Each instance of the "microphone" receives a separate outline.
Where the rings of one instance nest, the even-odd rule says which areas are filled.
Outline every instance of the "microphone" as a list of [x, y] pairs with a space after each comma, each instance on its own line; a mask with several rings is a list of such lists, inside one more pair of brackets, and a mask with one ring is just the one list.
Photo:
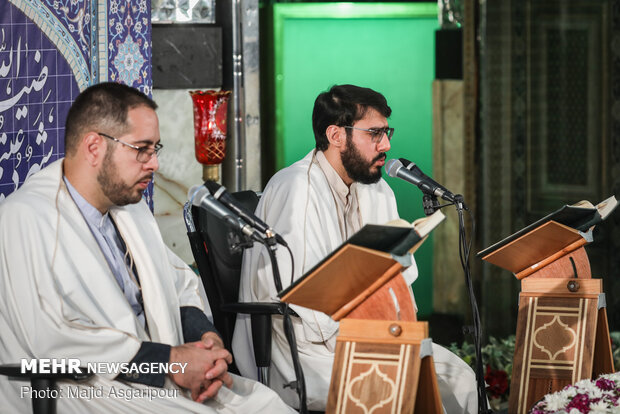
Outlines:
[[399, 158], [400, 161], [407, 170], [413, 171], [417, 174], [425, 177], [429, 184], [431, 184], [439, 188], [445, 192], [451, 193], [444, 186], [438, 183], [430, 177], [426, 176], [416, 164], [404, 158]]
[[252, 212], [249, 211], [243, 206], [227, 191], [225, 187], [213, 181], [206, 181], [204, 185], [210, 192], [214, 198], [231, 210], [244, 221], [257, 230], [265, 235], [269, 238], [274, 237], [277, 242], [286, 247], [288, 245], [283, 238], [272, 230], [269, 226], [260, 219]]
[[406, 168], [400, 160], [392, 159], [386, 162], [385, 167], [387, 174], [391, 177], [397, 177], [416, 185], [423, 193], [443, 198], [443, 199], [455, 203], [455, 195], [423, 173], [415, 163], [402, 159], [403, 160], [409, 163]]
[[191, 204], [197, 207], [203, 208], [221, 220], [225, 222], [232, 228], [241, 232], [256, 241], [263, 243], [265, 238], [256, 230], [246, 223], [214, 198], [209, 191], [204, 185], [196, 185], [189, 190], [188, 194]]

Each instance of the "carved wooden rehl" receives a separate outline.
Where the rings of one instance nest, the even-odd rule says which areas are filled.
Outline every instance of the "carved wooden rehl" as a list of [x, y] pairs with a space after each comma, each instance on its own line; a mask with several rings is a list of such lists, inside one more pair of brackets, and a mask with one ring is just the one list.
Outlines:
[[482, 258], [487, 261], [508, 270], [512, 271], [521, 282], [514, 360], [509, 402], [509, 413], [524, 414], [546, 394], [557, 391], [582, 379], [592, 379], [603, 373], [612, 373], [614, 369], [602, 281], [591, 277], [590, 265], [584, 246], [591, 241], [591, 231], [583, 233], [554, 221], [548, 221]]

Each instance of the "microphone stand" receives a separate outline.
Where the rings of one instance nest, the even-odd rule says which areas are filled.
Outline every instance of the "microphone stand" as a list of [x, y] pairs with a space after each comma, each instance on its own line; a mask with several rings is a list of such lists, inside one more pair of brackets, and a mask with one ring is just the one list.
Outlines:
[[[284, 331], [291, 353], [296, 380], [289, 384], [285, 385], [296, 389], [300, 402], [300, 414], [308, 414], [305, 380], [299, 357], [293, 325], [291, 318], [291, 313], [295, 315], [295, 312], [289, 308], [289, 304], [280, 302], [276, 304], [279, 308], [279, 312], [283, 315], [283, 321]], [[268, 252], [272, 267], [275, 287], [278, 292], [282, 290], [282, 286], [280, 274], [275, 252], [278, 244], [277, 235], [270, 230], [265, 233], [267, 237], [261, 240]], [[253, 246], [254, 240], [246, 234], [241, 233], [238, 229], [231, 228], [236, 237], [228, 237], [228, 245], [232, 252], [237, 252]], [[193, 196], [191, 200], [185, 203], [183, 213], [185, 223], [193, 250], [200, 243], [194, 240], [194, 236], [196, 233], [196, 229], [191, 212]], [[192, 244], [192, 240], [196, 243]]]
[[481, 342], [482, 330], [480, 316], [476, 298], [471, 277], [469, 259], [472, 242], [475, 231], [475, 222], [472, 216], [472, 227], [469, 244], [467, 240], [464, 217], [464, 210], [469, 211], [464, 202], [463, 195], [457, 194], [454, 201], [458, 216], [459, 224], [459, 254], [465, 278], [466, 286], [468, 292], [473, 321], [473, 325], [464, 330], [473, 335], [474, 345], [476, 358], [475, 373], [477, 385], [478, 407], [478, 414], [485, 414], [492, 413], [488, 406], [488, 402], [486, 394], [486, 386], [485, 382], [481, 349]]
[[[299, 397], [300, 403], [300, 414], [307, 414], [307, 399], [305, 379], [299, 358], [291, 315], [292, 311], [287, 303], [279, 303], [283, 317], [284, 332], [291, 352], [296, 379], [296, 381], [286, 385], [295, 388]], [[282, 291], [282, 286], [278, 263], [276, 257], [277, 242], [275, 234], [267, 231], [267, 236], [262, 242], [265, 246], [268, 252], [272, 267], [274, 283], [277, 291]], [[229, 239], [229, 248], [237, 251], [252, 247], [254, 241], [248, 236], [244, 234], [240, 234], [240, 240]], [[184, 216], [188, 232], [194, 232], [195, 228], [193, 220], [190, 213], [191, 203], [189, 202], [184, 205]]]
[[[289, 309], [289, 304], [281, 302], [283, 318], [283, 323], [284, 331], [290, 350], [296, 378], [297, 380], [285, 385], [295, 389], [298, 395], [300, 403], [300, 414], [307, 414], [307, 400], [305, 380], [302, 367], [299, 358], [291, 315], [292, 310]], [[276, 256], [277, 243], [274, 237], [268, 237], [264, 243], [269, 255], [272, 267], [275, 287], [278, 292], [282, 290], [282, 286], [280, 274]]]
[[477, 384], [478, 410], [478, 414], [487, 414], [492, 412], [489, 408], [486, 393], [486, 387], [484, 376], [481, 348], [481, 341], [482, 331], [481, 324], [477, 302], [471, 278], [469, 259], [471, 246], [471, 242], [475, 229], [475, 223], [472, 216], [472, 231], [470, 242], [467, 242], [463, 210], [469, 211], [464, 202], [463, 196], [459, 194], [455, 195], [453, 203], [443, 204], [439, 204], [437, 197], [431, 194], [424, 194], [423, 201], [424, 213], [428, 216], [441, 208], [453, 205], [456, 207], [459, 221], [459, 254], [465, 278], [466, 286], [468, 293], [472, 315], [473, 325], [464, 329], [465, 333], [473, 334], [476, 362], [474, 369]]
[[452, 204], [440, 205], [436, 196], [432, 195], [424, 194], [422, 199], [423, 201], [424, 214], [427, 216], [431, 215], [439, 209], [446, 206], [451, 205]]

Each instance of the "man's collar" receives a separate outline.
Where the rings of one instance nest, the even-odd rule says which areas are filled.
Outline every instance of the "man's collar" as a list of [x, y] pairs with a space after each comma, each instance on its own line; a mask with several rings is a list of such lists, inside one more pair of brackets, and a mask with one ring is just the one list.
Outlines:
[[350, 187], [345, 183], [337, 172], [334, 168], [329, 162], [323, 152], [317, 150], [315, 156], [318, 163], [321, 169], [324, 173], [331, 188], [332, 187], [345, 201], [351, 190], [352, 192], [356, 186], [356, 182], [353, 182]]
[[63, 175], [63, 179], [71, 196], [81, 212], [87, 221], [92, 225], [98, 228], [102, 226], [109, 214], [101, 214], [101, 212], [86, 200], [73, 186], [69, 181], [66, 176]]

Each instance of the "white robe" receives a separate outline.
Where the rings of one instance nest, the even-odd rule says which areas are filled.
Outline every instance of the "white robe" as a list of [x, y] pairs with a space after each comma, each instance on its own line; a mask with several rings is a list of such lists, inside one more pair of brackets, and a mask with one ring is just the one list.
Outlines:
[[[298, 278], [343, 243], [339, 228], [336, 206], [324, 174], [318, 165], [312, 163], [313, 151], [301, 160], [275, 174], [266, 187], [256, 210], [256, 215], [267, 223], [286, 240], [294, 256], [294, 279]], [[300, 359], [305, 375], [309, 409], [325, 410], [331, 375], [338, 324], [326, 314], [297, 306], [291, 305], [301, 318], [293, 318]], [[475, 382], [474, 373], [468, 365], [456, 356], [438, 345], [433, 344], [435, 364], [444, 406], [448, 413], [477, 412]], [[245, 252], [242, 270], [240, 292], [240, 301], [249, 302], [278, 300], [268, 255], [264, 247], [256, 245]], [[363, 224], [381, 224], [399, 218], [394, 193], [382, 178], [378, 183], [369, 185], [358, 185], [357, 189], [360, 212]], [[281, 318], [274, 318], [272, 337], [272, 361], [270, 373], [270, 386], [288, 403], [297, 408], [298, 402], [296, 392], [282, 386], [295, 380], [289, 349], [283, 331]], [[252, 349], [250, 317], [246, 315], [238, 315], [233, 341], [233, 350], [238, 368], [245, 377], [256, 378], [256, 368]], [[281, 247], [276, 251], [283, 287], [289, 286], [291, 279], [291, 261], [287, 250]], [[418, 277], [415, 263], [402, 274], [409, 285]]]
[[[110, 213], [133, 256], [141, 285], [149, 335], [142, 327], [116, 281], [95, 239], [62, 180], [62, 160], [58, 160], [31, 177], [22, 187], [0, 204], [0, 363], [19, 363], [21, 358], [79, 358], [83, 366], [90, 362], [121, 363], [131, 361], [143, 341], [154, 341], [174, 346], [184, 343], [179, 308], [184, 305], [205, 309], [198, 293], [199, 280], [193, 272], [165, 246], [155, 221], [145, 202], [111, 209]], [[150, 413], [155, 412], [246, 413], [261, 409], [271, 412], [287, 412], [288, 408], [273, 392], [255, 382], [235, 376], [233, 389], [223, 388], [215, 398], [202, 405], [194, 402], [167, 377], [165, 387], [177, 393], [178, 398], [102, 398], [86, 399], [68, 398], [69, 388], [93, 390], [101, 388], [106, 396], [112, 391], [129, 395], [133, 390], [150, 388], [145, 385], [114, 380], [115, 374], [94, 375], [86, 382], [77, 383], [63, 381], [58, 384], [64, 398], [58, 398], [58, 413], [105, 412]], [[31, 399], [19, 397], [21, 389], [30, 383], [0, 376], [0, 399], [6, 412], [30, 412]]]

